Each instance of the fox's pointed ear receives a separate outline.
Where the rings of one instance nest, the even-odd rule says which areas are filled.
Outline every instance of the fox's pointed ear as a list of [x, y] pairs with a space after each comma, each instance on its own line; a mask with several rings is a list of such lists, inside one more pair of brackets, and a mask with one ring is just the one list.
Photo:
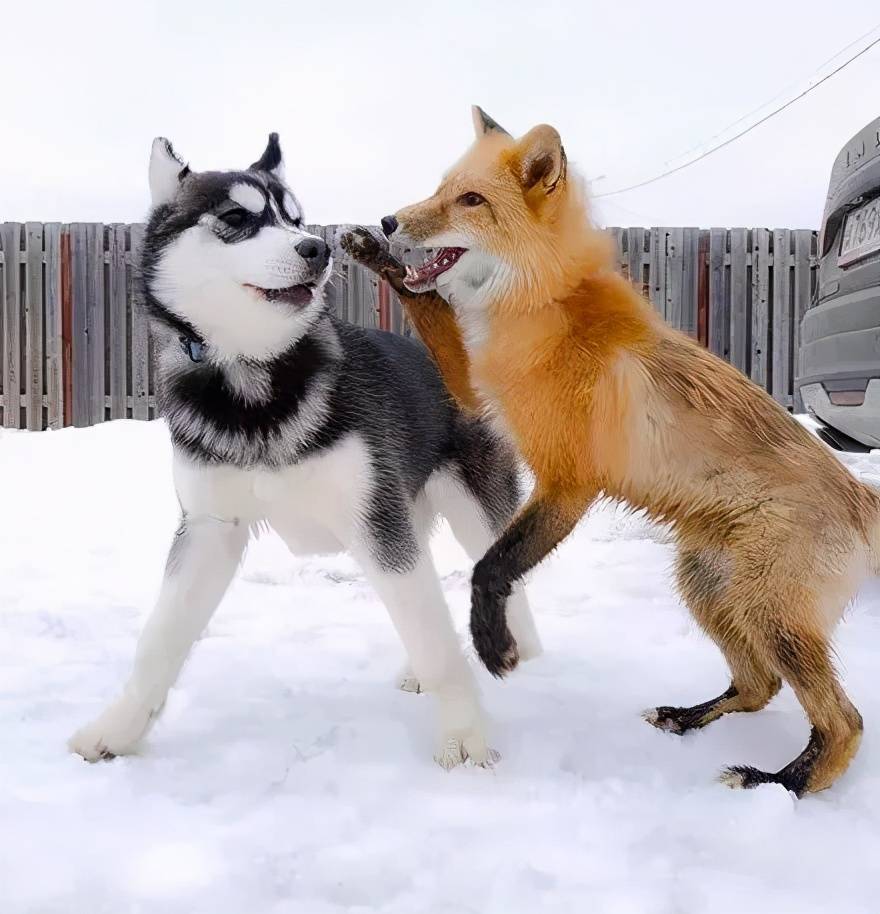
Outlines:
[[168, 202], [174, 197], [181, 180], [187, 176], [190, 171], [189, 166], [183, 162], [174, 150], [170, 142], [165, 137], [158, 137], [153, 140], [149, 168], [149, 183], [153, 207]]
[[473, 124], [477, 138], [480, 138], [490, 133], [496, 133], [507, 136], [511, 135], [477, 105], [472, 105], [472, 112]]
[[520, 183], [525, 191], [539, 188], [546, 195], [551, 194], [566, 177], [567, 163], [566, 155], [559, 134], [553, 127], [546, 125], [539, 125], [528, 132], [518, 143], [519, 152], [518, 165]]
[[261, 157], [255, 162], [249, 166], [249, 170], [267, 172], [273, 174], [280, 179], [283, 179], [283, 161], [278, 132], [272, 132], [269, 136], [267, 145]]

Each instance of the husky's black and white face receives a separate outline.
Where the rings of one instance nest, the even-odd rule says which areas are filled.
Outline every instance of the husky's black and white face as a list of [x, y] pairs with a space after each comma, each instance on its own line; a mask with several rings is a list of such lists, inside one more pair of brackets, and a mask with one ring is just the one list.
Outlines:
[[323, 308], [323, 289], [332, 267], [329, 247], [323, 240], [304, 231], [302, 207], [283, 180], [281, 153], [277, 134], [272, 134], [261, 158], [244, 171], [194, 173], [178, 157], [168, 141], [160, 137], [153, 142], [149, 173], [153, 207], [145, 239], [142, 263], [150, 305], [175, 328], [202, 338], [219, 356], [268, 359], [305, 333]]

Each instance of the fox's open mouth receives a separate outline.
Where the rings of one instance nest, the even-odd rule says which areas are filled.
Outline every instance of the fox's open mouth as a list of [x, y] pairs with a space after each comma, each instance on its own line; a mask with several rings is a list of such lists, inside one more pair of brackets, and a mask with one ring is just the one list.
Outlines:
[[404, 284], [411, 292], [422, 292], [435, 287], [436, 278], [456, 264], [461, 257], [468, 251], [464, 248], [454, 247], [444, 247], [431, 259], [418, 268], [407, 266], [407, 271], [404, 280]]
[[316, 283], [304, 283], [282, 288], [274, 288], [268, 289], [249, 284], [244, 285], [260, 294], [265, 300], [273, 303], [286, 304], [302, 307], [310, 303], [316, 288]]

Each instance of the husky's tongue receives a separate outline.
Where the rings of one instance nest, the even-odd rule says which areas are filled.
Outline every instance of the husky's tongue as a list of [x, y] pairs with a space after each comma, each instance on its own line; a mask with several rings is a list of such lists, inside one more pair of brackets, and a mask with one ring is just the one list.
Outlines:
[[440, 249], [434, 258], [426, 262], [418, 269], [408, 266], [404, 284], [411, 292], [422, 292], [434, 287], [436, 278], [454, 265], [468, 249], [453, 247], [445, 247]]

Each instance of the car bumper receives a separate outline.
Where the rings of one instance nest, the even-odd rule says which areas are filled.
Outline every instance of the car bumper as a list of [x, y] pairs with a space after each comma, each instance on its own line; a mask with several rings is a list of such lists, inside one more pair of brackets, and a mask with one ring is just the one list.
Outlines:
[[[796, 385], [808, 410], [829, 425], [870, 447], [880, 447], [880, 287], [872, 286], [832, 298], [807, 311], [801, 326], [801, 344], [798, 356], [798, 377]], [[842, 406], [831, 403], [827, 390], [847, 390], [851, 381], [853, 390], [865, 390], [865, 400], [860, 406]]]
[[880, 448], [880, 379], [874, 379], [869, 382], [865, 392], [864, 402], [858, 406], [839, 406], [831, 403], [827, 393], [820, 382], [806, 384], [800, 388], [801, 397], [808, 412], [829, 425], [869, 447]]

